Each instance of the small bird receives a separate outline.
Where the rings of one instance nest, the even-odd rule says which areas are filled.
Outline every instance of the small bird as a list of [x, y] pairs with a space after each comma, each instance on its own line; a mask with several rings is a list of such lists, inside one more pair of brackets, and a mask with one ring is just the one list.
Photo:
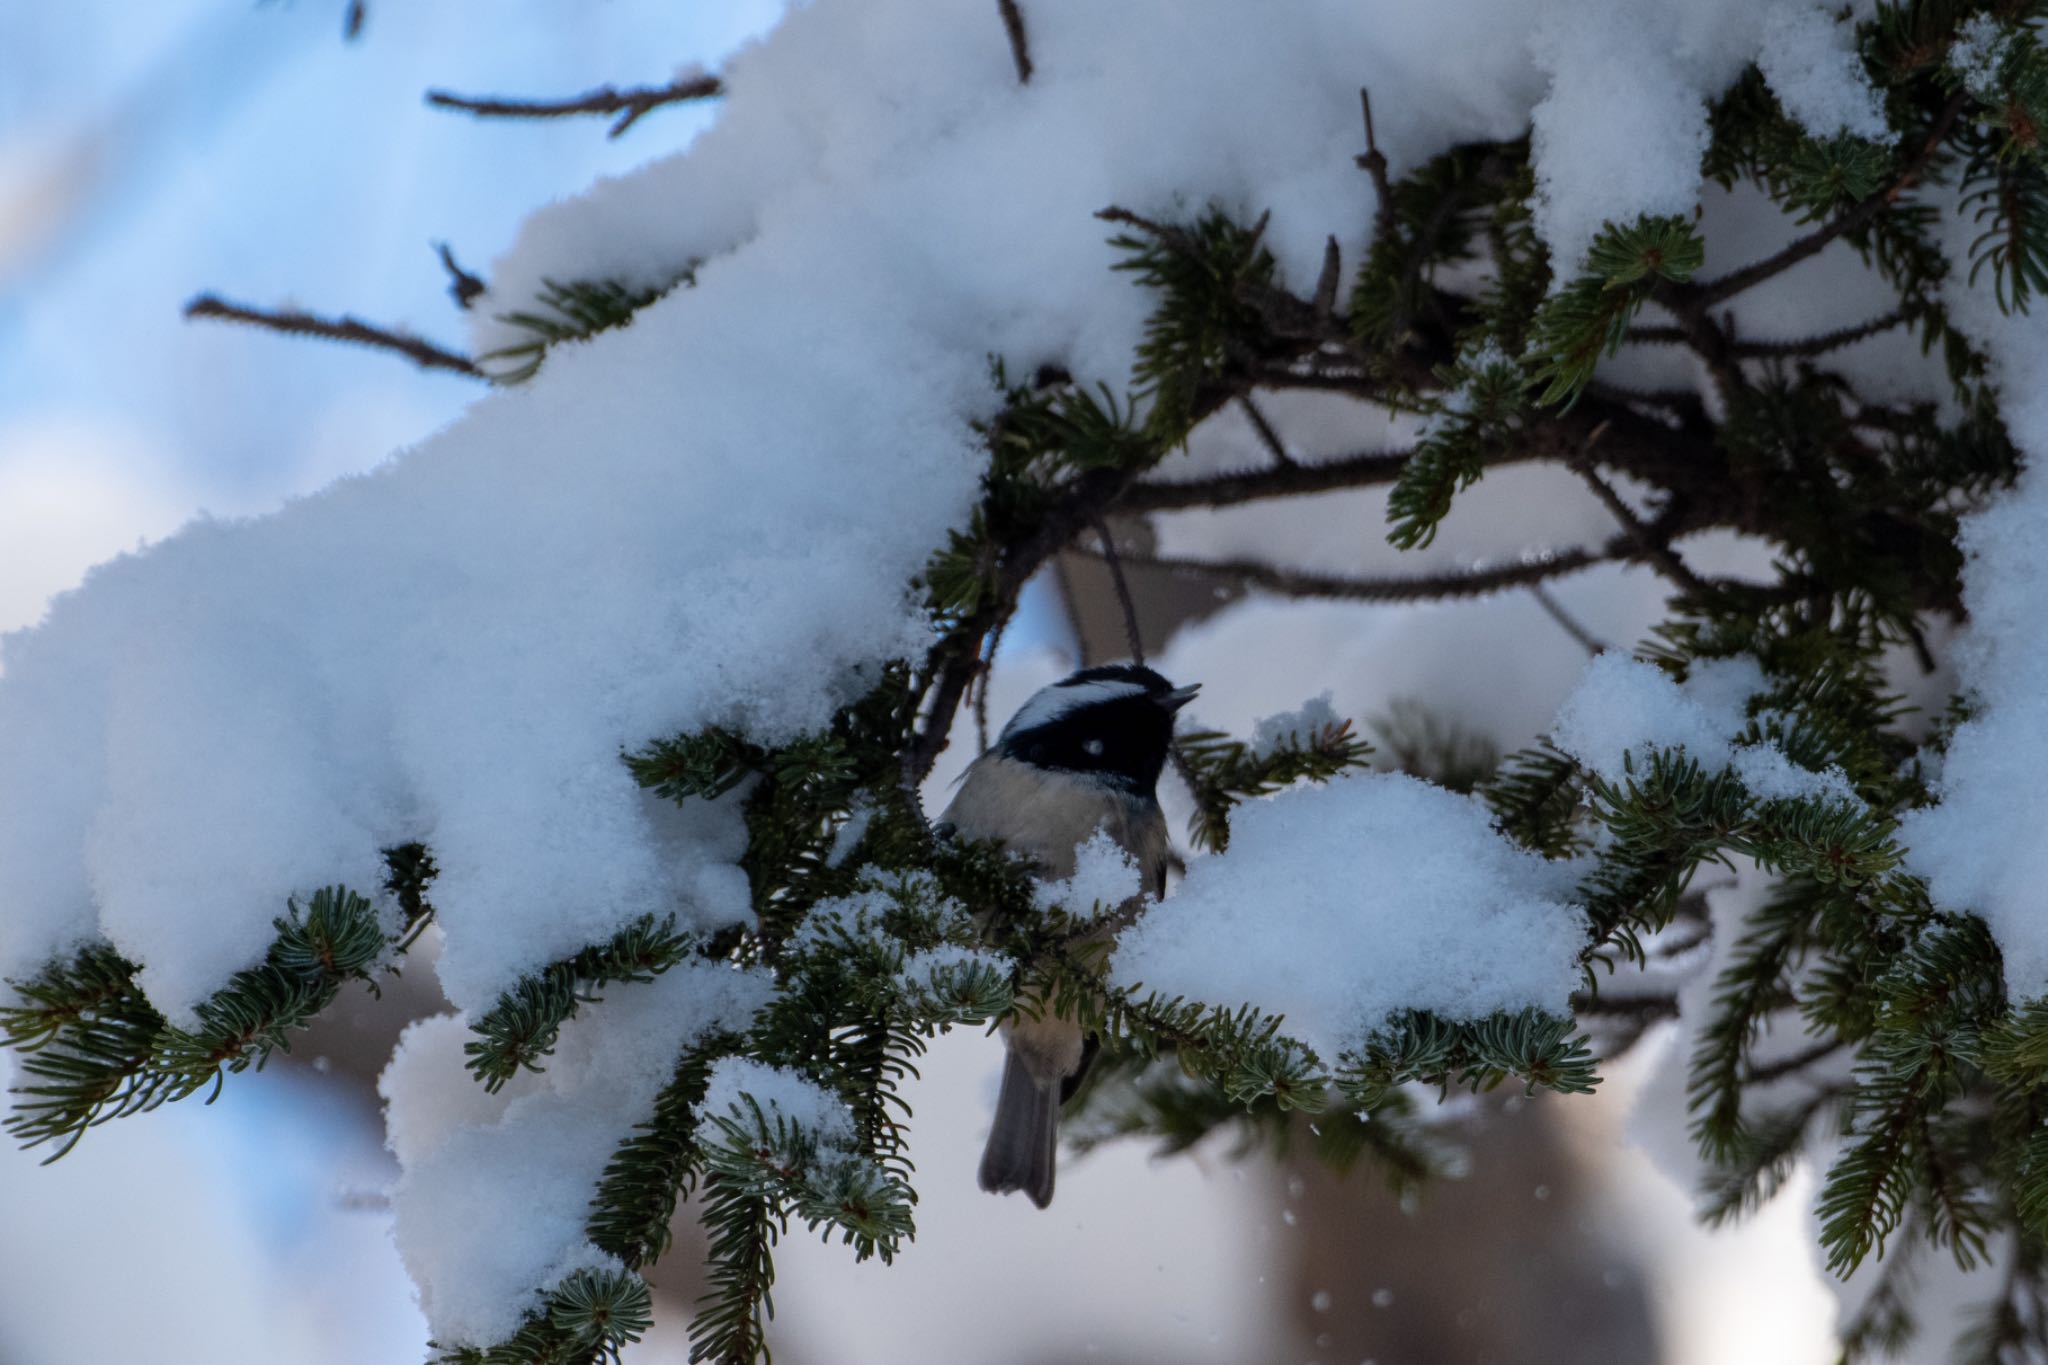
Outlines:
[[[1007, 723], [994, 746], [968, 766], [956, 795], [939, 820], [939, 830], [970, 839], [994, 839], [1035, 861], [1043, 880], [1062, 880], [1075, 874], [1078, 847], [1100, 828], [1133, 858], [1152, 897], [1164, 893], [1169, 840], [1155, 789], [1169, 749], [1176, 712], [1196, 695], [1199, 686], [1176, 687], [1153, 670], [1136, 664], [1086, 668], [1034, 694]], [[1000, 1097], [979, 1171], [980, 1188], [999, 1193], [1021, 1190], [1042, 1209], [1053, 1194], [1059, 1107], [1078, 1084], [1094, 1051], [1078, 1024], [1046, 1015], [1037, 1020], [1020, 1019], [1003, 1027], [1007, 1053]]]

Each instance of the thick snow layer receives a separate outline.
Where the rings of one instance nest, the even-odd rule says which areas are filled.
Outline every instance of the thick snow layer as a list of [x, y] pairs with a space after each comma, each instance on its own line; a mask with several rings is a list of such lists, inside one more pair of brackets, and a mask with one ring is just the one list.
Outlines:
[[1948, 290], [1948, 301], [1959, 323], [1977, 334], [1992, 356], [2004, 421], [2029, 465], [2015, 488], [1963, 524], [1965, 601], [1972, 624], [1955, 652], [1962, 683], [1974, 694], [1979, 715], [1957, 729], [1941, 768], [1940, 805], [1908, 815], [1899, 831], [1912, 869], [1928, 879], [1932, 894], [1947, 907], [1979, 913], [1989, 922], [2003, 950], [2008, 987], [2017, 999], [2048, 994], [2048, 806], [2048, 704], [2048, 634], [2041, 629], [2040, 585], [2048, 580], [2048, 392], [2040, 377], [2048, 372], [2048, 315], [2037, 302], [2032, 314], [2000, 315], [1988, 288]]
[[1612, 650], [1595, 658], [1559, 711], [1550, 738], [1561, 749], [1609, 781], [1620, 782], [1628, 776], [1630, 755], [1640, 762], [1652, 750], [1682, 749], [1710, 771], [1729, 767], [1758, 799], [1821, 797], [1850, 803], [1861, 800], [1839, 768], [1816, 772], [1796, 765], [1772, 742], [1736, 743], [1748, 720], [1747, 701], [1768, 689], [1769, 682], [1753, 658], [1694, 661], [1685, 684], [1675, 682], [1660, 668]]
[[465, 1072], [463, 1044], [472, 1037], [460, 1015], [425, 1020], [408, 1029], [378, 1086], [386, 1104], [388, 1140], [404, 1171], [393, 1198], [395, 1237], [437, 1342], [488, 1345], [511, 1334], [543, 1285], [596, 1260], [583, 1232], [591, 1196], [617, 1144], [650, 1115], [683, 1047], [712, 1028], [744, 1029], [772, 989], [766, 975], [709, 963], [685, 962], [647, 984], [614, 986], [565, 1026], [544, 1072], [522, 1076], [493, 1096]]
[[1889, 142], [1890, 134], [1879, 95], [1870, 82], [1855, 51], [1853, 26], [1839, 21], [1821, 5], [1792, 0], [1771, 11], [1764, 23], [1763, 45], [1757, 60], [1765, 79], [1787, 112], [1813, 137], [1825, 139], [1844, 132], [1873, 141]]
[[1193, 861], [1178, 891], [1123, 935], [1109, 968], [1113, 982], [1230, 1007], [1248, 1003], [1285, 1016], [1284, 1032], [1316, 1049], [1326, 1062], [1359, 1043], [1394, 1011], [1413, 1007], [1465, 1019], [1532, 1006], [1562, 1013], [1579, 978], [1578, 956], [1588, 934], [1582, 913], [1567, 902], [1569, 875], [1497, 834], [1480, 801], [1401, 774], [1360, 774], [1246, 803], [1234, 814], [1229, 852]]
[[735, 57], [719, 122], [693, 149], [535, 214], [476, 310], [478, 350], [521, 339], [494, 315], [530, 306], [544, 279], [660, 283], [697, 264], [696, 279], [615, 332], [552, 353], [535, 382], [481, 400], [464, 419], [384, 467], [256, 521], [206, 523], [104, 569], [5, 650], [0, 716], [0, 974], [18, 974], [98, 931], [144, 962], [151, 996], [178, 1014], [260, 956], [285, 896], [337, 880], [375, 886], [379, 846], [420, 837], [439, 858], [443, 982], [456, 1005], [479, 1009], [521, 973], [655, 911], [709, 928], [737, 912], [731, 857], [663, 836], [615, 756], [655, 736], [719, 722], [770, 740], [821, 723], [873, 665], [923, 642], [904, 585], [972, 499], [977, 466], [968, 424], [991, 410], [988, 355], [1123, 387], [1149, 299], [1114, 275], [1101, 206], [1179, 217], [1212, 202], [1246, 217], [1272, 211], [1265, 240], [1297, 286], [1314, 279], [1327, 235], [1355, 262], [1372, 212], [1355, 92], [1372, 87], [1378, 136], [1398, 172], [1455, 142], [1537, 128], [1546, 234], [1568, 260], [1604, 218], [1688, 209], [1696, 197], [1703, 102], [1756, 54], [1755, 1], [1531, 7], [1473, 0], [1428, 7], [1318, 3], [1255, 18], [1233, 0], [1157, 0], [1117, 7], [1053, 0], [1030, 7], [1034, 81], [1016, 84], [1002, 26], [980, 7], [820, 0]]
[[[460, 424], [394, 462], [259, 521], [197, 526], [152, 551], [103, 568], [38, 630], [9, 638], [0, 688], [0, 973], [16, 974], [97, 927], [147, 966], [146, 986], [166, 1009], [183, 1009], [260, 955], [288, 893], [338, 880], [376, 887], [380, 846], [424, 837], [443, 868], [435, 897], [449, 941], [439, 971], [457, 1005], [480, 1007], [524, 970], [606, 936], [635, 915], [691, 908], [705, 857], [664, 849], [618, 752], [652, 737], [719, 721], [771, 738], [819, 724], [862, 687], [858, 669], [921, 644], [904, 586], [947, 526], [963, 517], [976, 473], [965, 420], [990, 400], [981, 365], [908, 315], [884, 245], [815, 237], [748, 256], [620, 331], [554, 357], [532, 386], [487, 397]], [[807, 356], [800, 402], [778, 388], [792, 351]], [[895, 383], [878, 385], [875, 354], [886, 352]], [[730, 897], [721, 895], [702, 920], [729, 919]]]

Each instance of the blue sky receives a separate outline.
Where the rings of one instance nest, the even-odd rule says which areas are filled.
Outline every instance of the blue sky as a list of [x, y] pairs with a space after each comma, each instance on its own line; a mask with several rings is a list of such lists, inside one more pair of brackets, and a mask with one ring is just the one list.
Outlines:
[[371, 463], [451, 419], [476, 390], [462, 377], [420, 374], [393, 357], [179, 317], [184, 302], [203, 290], [263, 306], [290, 304], [412, 328], [460, 348], [466, 340], [431, 243], [449, 241], [470, 270], [485, 270], [532, 207], [685, 144], [712, 116], [708, 107], [661, 110], [613, 141], [603, 120], [486, 122], [427, 108], [425, 89], [563, 97], [603, 83], [661, 84], [691, 62], [711, 66], [780, 11], [776, 0], [701, 6], [646, 0], [599, 0], [571, 7], [537, 0], [372, 0], [361, 37], [343, 41], [341, 0], [90, 0], [72, 5], [0, 7], [0, 350], [0, 627], [33, 620], [41, 595], [138, 537], [162, 535], [193, 512], [250, 513]]

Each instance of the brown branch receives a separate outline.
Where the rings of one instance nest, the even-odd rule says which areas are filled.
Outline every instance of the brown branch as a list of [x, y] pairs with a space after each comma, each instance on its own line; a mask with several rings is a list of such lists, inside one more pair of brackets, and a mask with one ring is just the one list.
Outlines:
[[[1620, 537], [1598, 551], [1581, 548], [1548, 552], [1543, 558], [1501, 567], [1440, 574], [1370, 578], [1341, 576], [1286, 568], [1255, 560], [1217, 560], [1125, 554], [1126, 563], [1143, 567], [1226, 578], [1291, 597], [1370, 602], [1403, 602], [1480, 596], [1572, 573], [1599, 563], [1629, 556], [1628, 541]], [[1078, 547], [1076, 552], [1100, 557], [1096, 551]]]
[[1287, 452], [1279, 436], [1248, 392], [1239, 396], [1238, 402], [1264, 445], [1273, 458], [1276, 465], [1286, 467], [1297, 467], [1297, 463]]
[[609, 131], [608, 137], [619, 137], [645, 114], [666, 105], [720, 97], [726, 90], [720, 77], [710, 75], [685, 77], [663, 87], [643, 87], [621, 90], [607, 85], [568, 99], [554, 101], [465, 96], [441, 90], [429, 90], [424, 98], [432, 106], [465, 112], [482, 117], [545, 118], [592, 114], [621, 116]]
[[293, 335], [311, 336], [383, 349], [405, 356], [423, 369], [441, 369], [480, 379], [487, 378], [469, 357], [442, 348], [411, 333], [380, 328], [348, 316], [333, 320], [296, 310], [268, 311], [231, 303], [207, 293], [189, 301], [183, 311], [184, 318], [207, 318], [245, 323]]
[[1778, 274], [1813, 255], [1840, 236], [1866, 226], [1891, 207], [1924, 174], [1969, 98], [1966, 91], [1956, 93], [1938, 116], [1928, 137], [1887, 189], [1868, 198], [1815, 231], [1795, 240], [1776, 254], [1713, 280], [1679, 287], [1679, 292], [1703, 310]]
[[1010, 46], [1020, 84], [1029, 84], [1034, 68], [1029, 53], [1027, 37], [1023, 17], [1016, 0], [998, 0], [998, 6]]
[[[1862, 323], [1818, 334], [1809, 338], [1781, 341], [1738, 341], [1729, 343], [1730, 353], [1743, 358], [1794, 358], [1820, 355], [1852, 344], [1900, 325], [1906, 320], [1903, 312], [1895, 310]], [[1629, 329], [1626, 338], [1630, 343], [1685, 345], [1691, 338], [1685, 329], [1676, 327], [1639, 327]]]
[[1184, 481], [1135, 483], [1118, 501], [1116, 511], [1137, 513], [1196, 507], [1219, 507], [1265, 498], [1309, 495], [1336, 489], [1392, 484], [1399, 478], [1411, 455], [1408, 451], [1362, 453], [1311, 464], [1298, 463]]

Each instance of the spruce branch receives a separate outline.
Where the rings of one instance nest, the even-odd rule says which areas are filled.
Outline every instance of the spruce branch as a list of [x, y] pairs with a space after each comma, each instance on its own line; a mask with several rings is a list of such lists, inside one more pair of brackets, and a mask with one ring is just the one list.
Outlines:
[[1175, 748], [1196, 804], [1190, 820], [1190, 837], [1195, 846], [1220, 853], [1228, 846], [1228, 813], [1243, 800], [1264, 796], [1301, 780], [1324, 782], [1367, 763], [1372, 746], [1354, 735], [1349, 720], [1312, 729], [1289, 732], [1262, 752], [1217, 732], [1198, 731], [1181, 736]]
[[471, 1026], [478, 1036], [465, 1044], [466, 1066], [487, 1091], [495, 1092], [522, 1070], [541, 1071], [544, 1058], [551, 1055], [561, 1027], [585, 1005], [599, 1001], [596, 991], [610, 984], [650, 981], [688, 957], [695, 945], [691, 936], [678, 930], [673, 915], [659, 921], [647, 914], [603, 943], [525, 975]]
[[424, 97], [430, 106], [486, 117], [503, 118], [550, 118], [589, 115], [619, 116], [607, 134], [613, 139], [622, 135], [641, 118], [656, 109], [675, 104], [717, 98], [726, 93], [722, 79], [713, 75], [683, 76], [667, 85], [620, 89], [606, 85], [573, 97], [553, 101], [489, 96], [467, 96], [441, 90], [429, 90]]
[[652, 1327], [652, 1299], [647, 1285], [637, 1274], [606, 1269], [582, 1269], [569, 1273], [509, 1339], [487, 1348], [438, 1348], [432, 1365], [619, 1365], [622, 1348], [640, 1339]]
[[315, 337], [382, 349], [404, 356], [422, 369], [447, 371], [473, 378], [485, 377], [472, 359], [436, 345], [409, 332], [378, 327], [347, 315], [334, 320], [296, 309], [267, 310], [226, 301], [213, 294], [201, 294], [185, 304], [182, 315], [188, 319], [212, 319], [242, 323], [292, 335]]
[[341, 886], [317, 891], [302, 908], [295, 900], [273, 924], [276, 935], [262, 963], [234, 975], [226, 986], [195, 1006], [196, 1028], [174, 1027], [153, 1007], [133, 980], [139, 968], [106, 946], [88, 947], [70, 961], [53, 963], [32, 981], [12, 983], [21, 1003], [0, 1008], [0, 1039], [22, 1054], [21, 1070], [29, 1083], [13, 1088], [18, 1098], [5, 1129], [25, 1146], [59, 1143], [46, 1164], [70, 1151], [89, 1128], [110, 1119], [148, 1111], [211, 1087], [216, 1094], [226, 1075], [261, 1066], [351, 981], [367, 983], [394, 948], [372, 903]]
[[1958, 93], [1941, 109], [1923, 143], [1887, 187], [1771, 255], [1722, 276], [1674, 292], [1690, 310], [1702, 312], [1781, 273], [1818, 252], [1839, 237], [1865, 227], [1893, 207], [1929, 170], [1946, 138], [1968, 102], [1967, 94]]
[[479, 370], [498, 383], [519, 383], [535, 375], [551, 347], [582, 340], [628, 323], [637, 312], [677, 288], [695, 284], [694, 264], [667, 283], [653, 286], [636, 285], [608, 279], [562, 282], [544, 278], [540, 295], [527, 307], [498, 315], [498, 320], [528, 334], [529, 340], [497, 348], [479, 357]]
[[635, 1270], [654, 1262], [668, 1250], [671, 1240], [670, 1223], [678, 1202], [692, 1190], [703, 1165], [698, 1140], [698, 1110], [707, 1089], [710, 1068], [719, 1057], [739, 1053], [743, 1040], [734, 1034], [717, 1033], [685, 1049], [670, 1080], [657, 1095], [653, 1116], [620, 1143], [604, 1172], [592, 1200], [587, 1228], [591, 1241]]

